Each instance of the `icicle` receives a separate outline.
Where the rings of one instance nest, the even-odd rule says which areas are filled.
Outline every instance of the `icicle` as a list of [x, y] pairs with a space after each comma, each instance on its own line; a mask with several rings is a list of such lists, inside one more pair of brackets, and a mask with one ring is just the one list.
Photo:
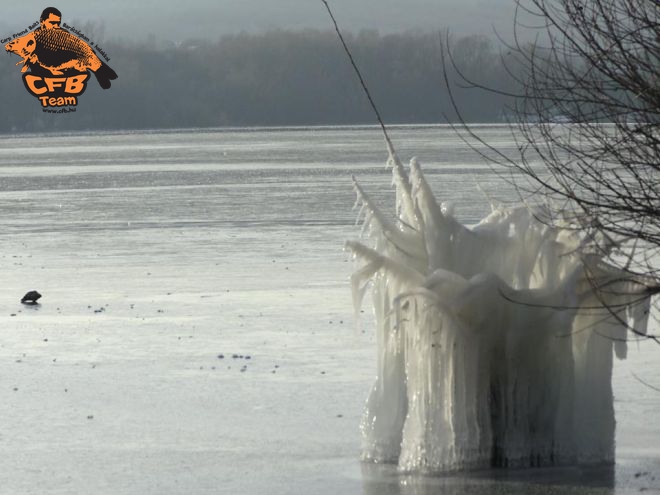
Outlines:
[[354, 187], [360, 199], [363, 203], [368, 212], [368, 214], [364, 222], [362, 234], [364, 235], [366, 229], [372, 227], [372, 221], [376, 224], [380, 234], [387, 239], [392, 247], [412, 257], [425, 257], [425, 252], [421, 242], [413, 232], [407, 231], [403, 231], [396, 227], [381, 211], [372, 201], [367, 194], [358, 183], [354, 180]]
[[[550, 218], [546, 207], [497, 208], [472, 229], [455, 221], [452, 207], [438, 203], [416, 160], [411, 160], [409, 177], [388, 143], [397, 197], [397, 226], [379, 210], [356, 182], [355, 189], [366, 213], [364, 225], [373, 241], [373, 249], [353, 241], [346, 245], [364, 265], [351, 278], [356, 315], [369, 286], [373, 297], [378, 355], [377, 380], [369, 396], [361, 425], [364, 460], [397, 463], [400, 470], [433, 472], [501, 466], [523, 467], [612, 462], [614, 457], [614, 414], [611, 381], [613, 350], [620, 359], [626, 356], [625, 336], [630, 327], [640, 334], [645, 333], [649, 302], [643, 282], [603, 262], [602, 251], [588, 250], [588, 241], [567, 218], [553, 228], [538, 219]], [[611, 249], [612, 239], [602, 239]]]

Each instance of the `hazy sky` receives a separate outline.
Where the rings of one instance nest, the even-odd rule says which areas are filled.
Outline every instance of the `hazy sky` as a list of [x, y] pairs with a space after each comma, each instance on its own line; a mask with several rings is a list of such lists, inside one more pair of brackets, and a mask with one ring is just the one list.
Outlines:
[[[328, 29], [332, 26], [320, 0], [120, 0], [109, 1], [89, 0], [59, 0], [50, 4], [63, 12], [63, 21], [75, 26], [74, 21], [101, 21], [105, 23], [106, 39], [122, 38], [145, 39], [150, 33], [162, 40], [180, 41], [187, 38], [198, 37], [214, 39], [223, 34], [245, 31], [255, 32], [279, 28], [300, 29], [307, 28]], [[417, 29], [432, 30], [449, 28], [457, 34], [492, 33], [492, 25], [505, 34], [512, 29], [513, 0], [328, 0], [343, 29], [355, 31], [364, 28], [378, 29], [382, 32], [398, 32]], [[30, 1], [3, 4], [0, 25], [0, 35], [4, 38], [25, 28], [38, 18], [46, 3]]]

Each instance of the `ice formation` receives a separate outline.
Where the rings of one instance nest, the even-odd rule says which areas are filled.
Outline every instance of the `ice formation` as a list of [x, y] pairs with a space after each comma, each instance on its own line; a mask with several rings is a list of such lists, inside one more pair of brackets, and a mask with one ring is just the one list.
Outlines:
[[[377, 346], [377, 379], [367, 401], [361, 425], [364, 461], [396, 463], [402, 471], [438, 472], [491, 467], [522, 467], [613, 462], [615, 423], [611, 380], [614, 351], [618, 358], [625, 358], [627, 331], [645, 332], [649, 301], [640, 294], [640, 286], [603, 261], [601, 255], [586, 248], [578, 231], [543, 224], [532, 207], [497, 208], [477, 225], [469, 228], [455, 220], [451, 207], [437, 202], [414, 157], [407, 172], [392, 151], [390, 155], [396, 193], [396, 217], [392, 219], [379, 210], [359, 184], [355, 185], [371, 247], [350, 240], [347, 245], [362, 265], [351, 277], [356, 314], [367, 289], [371, 288], [375, 314]], [[595, 284], [609, 289], [594, 291]]]

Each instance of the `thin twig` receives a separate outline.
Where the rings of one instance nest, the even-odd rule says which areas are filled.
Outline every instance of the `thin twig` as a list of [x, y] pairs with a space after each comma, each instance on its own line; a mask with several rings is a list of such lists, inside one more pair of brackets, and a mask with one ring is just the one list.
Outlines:
[[327, 0], [320, 0], [325, 6], [334, 25], [335, 30], [337, 34], [356, 74], [373, 110], [379, 123], [390, 152], [394, 154], [394, 148], [382, 118], [378, 109], [373, 100], [369, 90], [355, 61], [350, 50], [347, 45], [336, 20], [331, 10]]
[[633, 372], [631, 372], [632, 376], [641, 383], [649, 388], [658, 392], [660, 392], [660, 388], [654, 386], [645, 381], [639, 377]]

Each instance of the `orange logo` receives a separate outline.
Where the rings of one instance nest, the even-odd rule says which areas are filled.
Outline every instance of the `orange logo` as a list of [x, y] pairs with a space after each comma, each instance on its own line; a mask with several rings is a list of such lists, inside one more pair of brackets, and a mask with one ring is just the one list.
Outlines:
[[[42, 12], [39, 23], [35, 23], [27, 29], [4, 40], [6, 51], [18, 55], [22, 59], [15, 65], [22, 65], [23, 80], [27, 91], [38, 99], [45, 111], [49, 107], [57, 108], [74, 107], [78, 104], [78, 98], [85, 90], [90, 76], [89, 71], [94, 74], [100, 86], [104, 89], [110, 88], [112, 80], [117, 79], [117, 73], [106, 64], [110, 59], [98, 45], [94, 46], [104, 60], [99, 57], [86, 36], [65, 23], [62, 26], [60, 10], [50, 6]], [[69, 28], [81, 37], [75, 35], [65, 28]]]

